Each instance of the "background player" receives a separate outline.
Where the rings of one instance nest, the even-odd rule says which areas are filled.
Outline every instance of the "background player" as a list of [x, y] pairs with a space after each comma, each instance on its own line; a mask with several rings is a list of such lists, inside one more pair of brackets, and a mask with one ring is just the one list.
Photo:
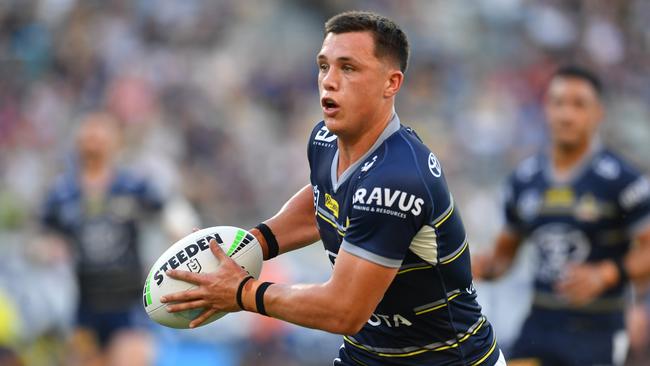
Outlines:
[[390, 19], [368, 12], [346, 12], [332, 18], [325, 24], [325, 38], [317, 58], [319, 73], [318, 82], [324, 118], [312, 131], [308, 152], [312, 182], [296, 194], [277, 215], [253, 230], [263, 245], [267, 259], [322, 239], [334, 268], [330, 280], [323, 284], [290, 286], [252, 280], [212, 242], [212, 250], [222, 263], [219, 271], [211, 274], [197, 274], [184, 271], [170, 271], [171, 276], [200, 285], [198, 289], [165, 296], [169, 311], [207, 308], [191, 325], [196, 326], [217, 311], [236, 311], [242, 308], [304, 326], [346, 335], [335, 365], [480, 365], [504, 364], [491, 326], [481, 312], [471, 278], [468, 244], [464, 228], [444, 179], [440, 163], [410, 128], [402, 127], [394, 109], [394, 100], [403, 82], [408, 60], [408, 42], [402, 30]]
[[[77, 162], [70, 170], [58, 178], [48, 196], [43, 210], [42, 223], [50, 238], [60, 238], [67, 246], [75, 263], [80, 293], [78, 307], [77, 328], [73, 341], [75, 360], [68, 360], [68, 364], [102, 365], [105, 361], [103, 352], [110, 349], [110, 362], [117, 364], [145, 364], [149, 342], [145, 333], [137, 330], [137, 314], [142, 311], [140, 303], [142, 270], [139, 243], [140, 225], [147, 215], [159, 211], [163, 204], [162, 199], [150, 182], [116, 166], [119, 137], [117, 122], [112, 116], [104, 113], [91, 113], [84, 117], [77, 135]], [[93, 351], [95, 340], [100, 348]]]
[[598, 128], [603, 117], [602, 88], [599, 78], [588, 70], [577, 66], [567, 66], [556, 70], [548, 87], [545, 99], [545, 108], [550, 134], [550, 148], [522, 162], [509, 179], [505, 205], [506, 226], [498, 236], [492, 253], [474, 258], [474, 277], [490, 280], [503, 275], [510, 267], [522, 241], [528, 240], [534, 244], [539, 255], [539, 265], [536, 271], [532, 309], [509, 358], [516, 361], [509, 365], [622, 365], [626, 352], [623, 312], [625, 304], [628, 281], [646, 278], [650, 273], [650, 183], [637, 170], [616, 154], [602, 145], [598, 136]]

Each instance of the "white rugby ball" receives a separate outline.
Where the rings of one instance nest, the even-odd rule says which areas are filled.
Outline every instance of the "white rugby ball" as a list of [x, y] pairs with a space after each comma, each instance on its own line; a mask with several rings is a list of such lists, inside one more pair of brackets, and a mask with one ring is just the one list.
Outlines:
[[[167, 312], [166, 305], [160, 302], [160, 298], [165, 295], [192, 289], [198, 286], [169, 277], [164, 273], [170, 269], [176, 269], [189, 271], [197, 273], [206, 273], [213, 272], [219, 267], [219, 263], [209, 247], [210, 240], [215, 239], [227, 255], [254, 277], [258, 278], [261, 271], [263, 256], [261, 247], [255, 237], [246, 230], [230, 226], [216, 226], [197, 231], [179, 240], [166, 250], [153, 265], [145, 282], [143, 292], [143, 303], [148, 316], [159, 324], [174, 328], [189, 328], [189, 323], [202, 313], [203, 309], [197, 309], [174, 313]], [[228, 313], [216, 313], [202, 324], [207, 324], [222, 317]]]

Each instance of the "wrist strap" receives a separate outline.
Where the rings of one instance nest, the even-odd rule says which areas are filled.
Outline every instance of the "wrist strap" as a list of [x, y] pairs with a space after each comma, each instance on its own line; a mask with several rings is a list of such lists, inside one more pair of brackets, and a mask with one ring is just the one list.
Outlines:
[[261, 223], [254, 227], [259, 230], [266, 242], [268, 251], [268, 258], [265, 260], [271, 259], [275, 257], [279, 254], [279, 246], [275, 236], [269, 227], [265, 223]]
[[242, 296], [244, 285], [250, 280], [254, 279], [254, 277], [249, 275], [249, 276], [244, 277], [241, 281], [238, 287], [236, 294], [236, 300], [239, 307], [243, 310], [245, 310], [244, 307]]
[[619, 284], [626, 284], [629, 280], [629, 274], [624, 264], [624, 258], [618, 258], [613, 261], [617, 269], [619, 276]]
[[256, 302], [257, 312], [262, 315], [268, 316], [268, 315], [265, 308], [264, 301], [264, 295], [266, 291], [273, 283], [271, 282], [262, 282], [264, 283], [260, 284], [256, 291], [255, 298]]

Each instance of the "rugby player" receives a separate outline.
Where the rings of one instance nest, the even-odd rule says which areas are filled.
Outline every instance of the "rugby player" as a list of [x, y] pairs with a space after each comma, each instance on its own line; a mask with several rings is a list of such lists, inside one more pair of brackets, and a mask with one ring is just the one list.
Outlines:
[[56, 179], [49, 191], [43, 206], [41, 220], [47, 243], [63, 243], [71, 255], [77, 275], [79, 290], [76, 325], [72, 340], [73, 354], [80, 354], [79, 360], [68, 360], [66, 364], [91, 364], [103, 362], [110, 364], [125, 364], [118, 361], [127, 357], [133, 362], [148, 357], [146, 350], [150, 345], [149, 336], [137, 320], [142, 310], [140, 303], [142, 286], [132, 279], [140, 277], [142, 272], [139, 239], [142, 234], [140, 227], [149, 215], [157, 215], [163, 208], [165, 201], [151, 181], [127, 169], [116, 161], [119, 150], [119, 124], [112, 115], [104, 112], [92, 112], [83, 116], [82, 121], [76, 134], [76, 158], [74, 163]]
[[468, 239], [436, 156], [421, 142], [413, 130], [402, 125], [394, 109], [394, 100], [403, 83], [409, 51], [406, 35], [392, 20], [369, 12], [346, 12], [331, 18], [325, 25], [325, 38], [316, 60], [319, 70], [318, 83], [324, 120], [316, 125], [309, 140], [308, 155], [311, 182], [290, 199], [277, 214], [252, 230], [262, 244], [266, 259], [310, 244], [320, 239], [333, 266], [331, 278], [323, 284], [281, 285], [253, 280], [213, 242], [212, 251], [223, 263], [217, 273], [199, 274], [175, 270], [168, 275], [199, 285], [197, 289], [162, 297], [171, 312], [208, 308], [190, 324], [195, 327], [217, 311], [253, 311], [304, 326], [344, 335], [344, 343], [333, 365], [505, 365], [492, 326], [481, 313], [472, 281]]
[[509, 365], [623, 365], [627, 349], [624, 327], [625, 296], [629, 281], [650, 276], [650, 185], [648, 179], [630, 164], [602, 144], [598, 136], [598, 128], [603, 117], [602, 86], [598, 77], [587, 69], [577, 66], [565, 66], [556, 71], [549, 84], [545, 99], [545, 108], [550, 134], [550, 149], [524, 160], [509, 178], [505, 202], [505, 227], [498, 236], [492, 253], [474, 258], [474, 277], [493, 280], [505, 273], [511, 265], [521, 243], [525, 240], [532, 242], [540, 256], [535, 276], [532, 308], [509, 358]]

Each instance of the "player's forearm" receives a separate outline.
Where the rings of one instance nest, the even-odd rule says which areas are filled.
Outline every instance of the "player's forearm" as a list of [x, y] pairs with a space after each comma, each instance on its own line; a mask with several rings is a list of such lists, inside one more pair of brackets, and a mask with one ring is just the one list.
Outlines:
[[[279, 253], [285, 253], [305, 246], [313, 243], [319, 239], [319, 233], [316, 224], [313, 200], [313, 193], [311, 185], [307, 185], [295, 194], [280, 210], [276, 215], [264, 222], [271, 230], [277, 241], [279, 248]], [[255, 229], [251, 231], [262, 245], [264, 252], [264, 257], [268, 258], [268, 249], [266, 241], [259, 230]]]
[[[318, 329], [332, 333], [348, 335], [357, 333], [370, 316], [342, 296], [327, 283], [324, 284], [308, 284], [289, 285], [275, 284], [268, 288], [264, 296], [264, 305], [268, 315], [300, 326]], [[243, 300], [246, 310], [257, 312], [255, 293], [261, 282], [255, 281], [244, 291]]]
[[638, 281], [642, 281], [650, 278], [650, 229], [637, 236], [636, 239], [637, 245], [625, 256], [620, 264], [623, 268], [618, 268], [615, 260], [605, 260], [600, 263], [601, 275], [606, 287], [610, 288], [625, 280]]
[[636, 237], [637, 245], [630, 251], [623, 262], [629, 278], [632, 280], [642, 280], [650, 278], [650, 229]]
[[493, 251], [485, 257], [481, 259], [482, 263], [478, 264], [481, 268], [480, 270], [476, 271], [477, 277], [482, 278], [487, 280], [496, 279], [504, 275], [510, 268], [517, 252], [520, 241], [520, 237], [515, 234], [508, 231], [502, 231], [497, 238]]

